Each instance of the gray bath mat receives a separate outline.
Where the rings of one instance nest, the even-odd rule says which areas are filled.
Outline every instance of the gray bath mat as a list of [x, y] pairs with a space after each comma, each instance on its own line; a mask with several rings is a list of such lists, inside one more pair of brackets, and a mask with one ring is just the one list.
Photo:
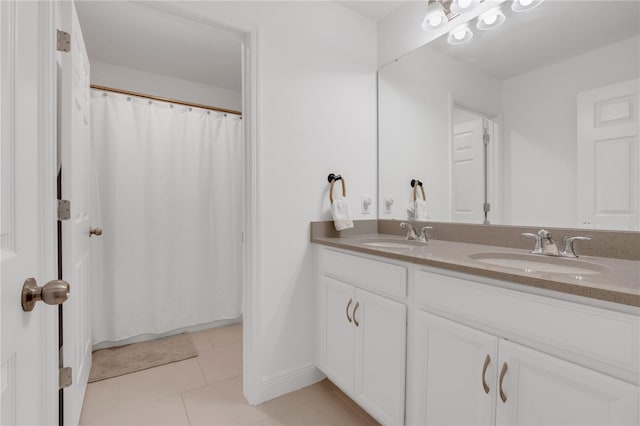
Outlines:
[[174, 362], [196, 357], [198, 353], [190, 337], [187, 333], [180, 334], [146, 342], [136, 343], [118, 347], [98, 350], [92, 353], [92, 367], [90, 373], [89, 382], [94, 382]]

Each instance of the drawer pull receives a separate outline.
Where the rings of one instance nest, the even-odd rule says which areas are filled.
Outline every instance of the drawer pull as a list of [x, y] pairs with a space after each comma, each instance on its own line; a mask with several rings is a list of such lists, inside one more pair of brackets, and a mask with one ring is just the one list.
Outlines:
[[499, 381], [499, 390], [500, 396], [504, 404], [507, 400], [507, 397], [503, 390], [503, 381], [504, 377], [507, 373], [508, 367], [507, 363], [505, 362], [502, 367], [500, 374]]
[[487, 355], [484, 362], [482, 372], [482, 385], [484, 390], [486, 394], [489, 394], [490, 390], [490, 389], [486, 382], [486, 372], [490, 363], [491, 359], [489, 354], [487, 354]]
[[352, 303], [352, 299], [350, 298], [346, 307], [346, 316], [349, 323], [353, 322], [352, 321], [352, 319], [349, 315], [349, 309]]
[[356, 312], [359, 307], [359, 302], [357, 302], [354, 308], [353, 313], [353, 320], [357, 328], [359, 325], [359, 323], [356, 318]]

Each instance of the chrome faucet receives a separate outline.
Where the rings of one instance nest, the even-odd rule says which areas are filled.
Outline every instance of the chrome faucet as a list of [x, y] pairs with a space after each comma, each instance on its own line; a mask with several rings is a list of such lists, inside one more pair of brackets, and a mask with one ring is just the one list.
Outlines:
[[531, 253], [553, 256], [566, 257], [570, 257], [574, 258], [578, 257], [574, 250], [574, 242], [577, 240], [591, 240], [590, 237], [577, 236], [575, 237], [564, 237], [564, 250], [558, 252], [558, 248], [548, 231], [541, 229], [536, 234], [530, 233], [522, 233], [523, 236], [535, 238], [536, 241], [535, 246]]
[[421, 228], [419, 236], [414, 226], [409, 223], [405, 222], [401, 222], [400, 227], [407, 230], [406, 240], [414, 240], [420, 242], [428, 242], [428, 236], [427, 231], [434, 228], [430, 226], [425, 226]]

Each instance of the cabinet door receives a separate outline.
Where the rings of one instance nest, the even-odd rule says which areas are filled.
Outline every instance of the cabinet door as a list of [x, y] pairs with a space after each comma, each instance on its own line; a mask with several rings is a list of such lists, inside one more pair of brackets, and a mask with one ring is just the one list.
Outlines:
[[357, 331], [356, 360], [356, 385], [355, 400], [383, 424], [404, 424], [406, 339], [406, 305], [357, 289], [356, 294], [356, 305], [353, 316]]
[[355, 351], [355, 338], [356, 328], [353, 323], [352, 314], [355, 304], [355, 288], [350, 285], [323, 275], [320, 278], [320, 300], [319, 307], [320, 359], [321, 369], [332, 381], [346, 393], [352, 394], [354, 389]]
[[497, 425], [638, 425], [639, 400], [640, 396], [638, 387], [591, 370], [501, 339], [499, 346], [499, 367], [501, 376], [506, 365], [506, 371], [501, 382], [506, 402], [499, 395], [497, 402]]
[[463, 325], [421, 311], [415, 310], [412, 327], [410, 363], [407, 373], [409, 379], [407, 424], [432, 425], [490, 425], [495, 423], [495, 404], [498, 338]]

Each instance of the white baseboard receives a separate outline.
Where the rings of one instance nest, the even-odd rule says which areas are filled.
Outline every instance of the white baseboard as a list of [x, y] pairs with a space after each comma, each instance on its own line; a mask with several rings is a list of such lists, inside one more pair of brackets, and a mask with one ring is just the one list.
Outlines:
[[301, 365], [272, 374], [261, 377], [261, 389], [259, 393], [260, 399], [259, 403], [264, 402], [283, 395], [311, 385], [320, 381], [326, 377], [321, 371], [317, 369], [314, 363], [310, 363]]

